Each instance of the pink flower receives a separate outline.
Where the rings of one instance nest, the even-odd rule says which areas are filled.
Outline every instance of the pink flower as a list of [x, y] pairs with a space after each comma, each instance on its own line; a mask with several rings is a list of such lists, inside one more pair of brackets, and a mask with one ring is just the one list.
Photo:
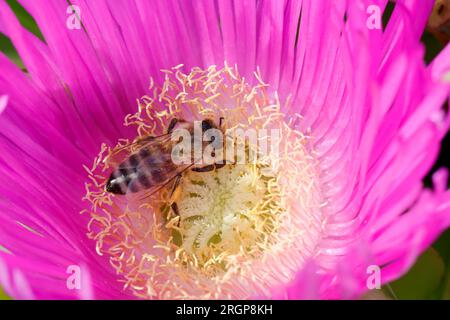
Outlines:
[[[387, 0], [333, 1], [137, 1], [70, 1], [80, 9], [81, 29], [67, 27], [67, 1], [23, 1], [23, 6], [34, 17], [45, 39], [45, 43], [23, 28], [4, 0], [0, 0], [0, 31], [11, 39], [26, 67], [25, 73], [0, 54], [0, 175], [0, 285], [14, 298], [56, 299], [199, 298], [354, 298], [367, 290], [368, 270], [379, 265], [382, 284], [402, 276], [417, 258], [450, 223], [450, 194], [447, 190], [447, 172], [441, 169], [433, 177], [434, 189], [424, 189], [422, 180], [436, 160], [442, 139], [449, 129], [449, 118], [442, 107], [449, 97], [450, 45], [427, 67], [423, 61], [424, 49], [419, 40], [434, 1], [416, 0], [398, 1], [385, 31], [367, 28], [369, 4], [385, 8]], [[187, 196], [179, 201], [182, 224], [178, 229], [162, 220], [155, 202], [134, 208], [122, 198], [104, 192], [104, 184], [112, 165], [109, 160], [121, 142], [164, 130], [171, 116], [179, 115], [188, 120], [201, 119], [206, 112], [215, 117], [224, 115], [229, 126], [243, 124], [247, 127], [283, 128], [282, 157], [271, 186], [262, 172], [244, 168], [244, 176], [252, 177], [252, 185], [232, 171], [217, 171], [222, 182], [216, 186], [204, 175], [204, 182], [213, 194], [227, 190], [231, 205], [214, 216], [206, 196], [201, 206]], [[227, 214], [248, 201], [252, 206], [249, 223]], [[208, 209], [200, 214], [203, 228], [182, 218], [194, 209]], [[193, 173], [182, 185], [185, 193], [195, 187]], [[168, 230], [181, 232], [181, 243], [168, 236]], [[256, 184], [264, 191], [260, 194], [249, 187]], [[263, 198], [270, 207], [269, 214], [259, 200]], [[192, 239], [191, 252], [184, 245]]]

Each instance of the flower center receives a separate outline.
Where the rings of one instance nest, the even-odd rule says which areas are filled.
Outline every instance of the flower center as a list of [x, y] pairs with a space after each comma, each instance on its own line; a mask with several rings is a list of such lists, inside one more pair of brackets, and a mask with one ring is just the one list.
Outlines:
[[105, 187], [109, 176], [128, 155], [138, 152], [138, 146], [122, 139], [113, 149], [104, 144], [92, 167], [87, 169], [90, 180], [86, 185], [87, 193], [85, 199], [91, 202], [88, 236], [96, 242], [98, 254], [107, 256], [125, 290], [130, 290], [138, 297], [148, 299], [192, 299], [269, 297], [272, 289], [292, 280], [306, 259], [313, 254], [323, 226], [321, 210], [323, 205], [317, 182], [316, 163], [309, 146], [309, 138], [292, 128], [281, 108], [276, 94], [268, 95], [266, 85], [256, 72], [253, 86], [240, 76], [236, 69], [226, 65], [222, 70], [212, 66], [206, 70], [195, 68], [188, 74], [181, 72], [181, 66], [165, 71], [166, 77], [161, 87], [151, 86], [151, 94], [140, 99], [138, 113], [125, 117], [125, 124], [138, 127], [136, 141], [163, 134], [173, 118], [189, 121], [224, 118], [227, 132], [256, 130], [256, 140], [246, 136], [232, 140], [244, 147], [246, 155], [254, 151], [257, 156], [242, 162], [236, 153], [236, 161], [207, 172], [183, 171], [181, 181], [175, 189], [169, 184], [150, 194], [134, 197], [107, 192]]
[[179, 217], [173, 218], [173, 222], [168, 224], [173, 230], [173, 243], [185, 253], [184, 259], [194, 261], [206, 274], [215, 275], [225, 270], [230, 263], [229, 258], [241, 252], [246, 255], [256, 257], [262, 254], [261, 245], [267, 242], [277, 223], [278, 216], [282, 213], [282, 209], [279, 205], [279, 192], [270, 187], [277, 184], [275, 178], [261, 170], [261, 165], [251, 164], [227, 165], [219, 170], [205, 173], [190, 172], [186, 174], [180, 187], [182, 191], [177, 206], [179, 210]]

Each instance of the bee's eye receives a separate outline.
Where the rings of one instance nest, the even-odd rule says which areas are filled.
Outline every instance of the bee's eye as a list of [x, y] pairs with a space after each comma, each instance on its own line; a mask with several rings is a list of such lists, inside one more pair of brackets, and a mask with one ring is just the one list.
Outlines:
[[203, 120], [202, 123], [202, 131], [204, 132], [214, 127], [213, 122], [212, 124], [211, 120]]

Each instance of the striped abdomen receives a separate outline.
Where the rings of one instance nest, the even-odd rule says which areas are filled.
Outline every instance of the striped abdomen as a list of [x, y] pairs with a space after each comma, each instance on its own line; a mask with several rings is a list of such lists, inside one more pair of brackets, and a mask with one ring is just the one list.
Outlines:
[[113, 171], [106, 185], [106, 191], [116, 194], [125, 194], [130, 192], [134, 193], [161, 185], [169, 179], [177, 169], [170, 156], [170, 152], [168, 152], [161, 146], [156, 145], [152, 147], [145, 147], [139, 150], [139, 152], [132, 154]]

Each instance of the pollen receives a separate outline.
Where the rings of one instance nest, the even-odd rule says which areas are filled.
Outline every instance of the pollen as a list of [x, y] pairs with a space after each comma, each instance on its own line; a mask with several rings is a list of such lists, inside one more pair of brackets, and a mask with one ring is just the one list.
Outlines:
[[[232, 67], [225, 63], [223, 68], [212, 66], [207, 69], [194, 68], [185, 74], [182, 65], [163, 71], [166, 80], [158, 87], [152, 79], [148, 95], [138, 100], [137, 112], [125, 118], [124, 125], [136, 127], [136, 136], [121, 140], [114, 146], [103, 145], [92, 165], [85, 167], [88, 176], [85, 199], [91, 206], [82, 212], [91, 216], [87, 236], [95, 242], [97, 253], [108, 259], [124, 289], [143, 299], [237, 299], [270, 297], [271, 289], [292, 280], [296, 272], [315, 251], [325, 219], [322, 210], [324, 204], [318, 183], [317, 164], [307, 131], [296, 130], [292, 124], [301, 122], [301, 115], [292, 112], [288, 118], [283, 110], [291, 108], [286, 101], [281, 103], [276, 92], [272, 92], [257, 70], [249, 81], [241, 77], [236, 66]], [[238, 153], [226, 158], [231, 161], [221, 168], [206, 172], [185, 171], [177, 188], [175, 201], [170, 186], [163, 186], [157, 192], [130, 197], [106, 192], [105, 187], [109, 174], [126, 155], [136, 151], [136, 144], [131, 143], [150, 135], [159, 135], [166, 132], [168, 123], [175, 117], [189, 121], [224, 118], [226, 128], [234, 147], [244, 146], [244, 155]], [[247, 135], [239, 136], [239, 132], [247, 133], [257, 131], [255, 136]], [[178, 209], [176, 214], [172, 207], [173, 202]]]

